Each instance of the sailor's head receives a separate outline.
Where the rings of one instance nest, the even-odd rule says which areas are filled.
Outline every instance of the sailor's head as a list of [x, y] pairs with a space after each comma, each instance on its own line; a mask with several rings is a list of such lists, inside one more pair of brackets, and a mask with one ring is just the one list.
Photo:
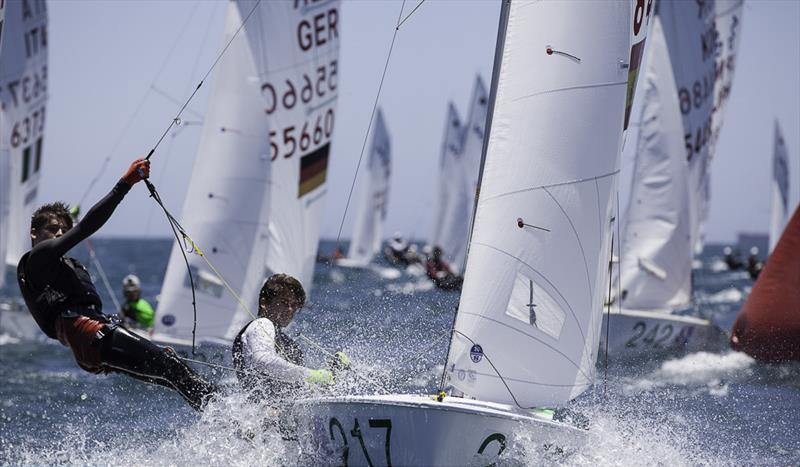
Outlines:
[[725, 246], [723, 250], [724, 255], [728, 256], [732, 254], [732, 248], [729, 246]]
[[443, 253], [442, 249], [438, 246], [436, 246], [433, 248], [432, 255], [434, 259], [440, 259]]
[[137, 301], [141, 296], [141, 287], [140, 280], [137, 276], [133, 274], [128, 274], [123, 280], [123, 293], [127, 301]]
[[394, 242], [403, 242], [403, 236], [401, 232], [397, 231], [396, 231], [393, 236], [392, 239]]
[[265, 317], [280, 327], [285, 327], [291, 322], [294, 316], [304, 305], [306, 297], [305, 292], [300, 282], [295, 278], [286, 274], [275, 274], [266, 280], [261, 290], [259, 297], [259, 317]]
[[757, 256], [759, 252], [759, 251], [758, 247], [754, 246], [750, 248], [750, 255], [753, 256]]
[[32, 242], [32, 246], [34, 246], [42, 241], [60, 237], [70, 229], [72, 228], [73, 224], [68, 205], [62, 202], [54, 202], [54, 203], [43, 205], [34, 212], [31, 219], [30, 234]]

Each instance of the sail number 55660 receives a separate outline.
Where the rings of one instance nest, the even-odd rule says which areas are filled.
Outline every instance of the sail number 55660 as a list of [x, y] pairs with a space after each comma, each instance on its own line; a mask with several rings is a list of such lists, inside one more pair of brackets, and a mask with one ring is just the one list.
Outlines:
[[263, 83], [261, 87], [262, 94], [266, 101], [265, 112], [270, 115], [277, 110], [280, 104], [286, 110], [291, 110], [297, 105], [298, 101], [304, 104], [309, 104], [314, 98], [323, 99], [330, 93], [335, 92], [337, 88], [338, 64], [337, 59], [318, 67], [312, 75], [303, 73], [298, 83], [289, 78], [279, 85], [268, 82]]
[[272, 161], [276, 160], [280, 154], [285, 158], [290, 158], [298, 152], [303, 153], [307, 152], [312, 146], [319, 146], [324, 140], [329, 140], [332, 134], [334, 125], [334, 110], [331, 108], [324, 113], [319, 115], [314, 119], [304, 121], [302, 126], [296, 125], [291, 125], [286, 127], [281, 130], [273, 130], [269, 132], [269, 139]]

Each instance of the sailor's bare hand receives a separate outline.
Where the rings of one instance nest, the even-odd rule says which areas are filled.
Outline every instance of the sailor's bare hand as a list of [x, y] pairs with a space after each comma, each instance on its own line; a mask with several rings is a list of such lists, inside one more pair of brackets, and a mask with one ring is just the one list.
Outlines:
[[127, 184], [132, 186], [140, 181], [149, 177], [150, 173], [150, 161], [141, 158], [134, 161], [123, 176], [122, 178]]

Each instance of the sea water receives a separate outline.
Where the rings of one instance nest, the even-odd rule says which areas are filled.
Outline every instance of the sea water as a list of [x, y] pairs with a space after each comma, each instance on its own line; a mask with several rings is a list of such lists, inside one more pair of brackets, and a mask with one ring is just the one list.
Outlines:
[[[224, 370], [217, 370], [226, 395], [211, 404], [203, 414], [194, 413], [176, 393], [117, 375], [95, 376], [76, 368], [70, 352], [55, 341], [23, 341], [0, 334], [0, 464], [247, 465], [298, 465], [306, 461], [293, 442], [285, 441], [277, 429], [258, 430], [268, 409], [247, 403], [236, 389], [235, 377]], [[522, 434], [504, 453], [499, 465], [800, 465], [800, 364], [762, 365], [739, 353], [718, 349], [635, 366], [619, 364], [598, 368], [598, 381], [594, 388], [571, 405], [590, 419], [591, 443], [566, 457], [540, 452], [541, 443]], [[438, 386], [459, 293], [436, 290], [425, 278], [407, 270], [396, 274], [380, 263], [370, 270], [347, 269], [318, 264], [308, 306], [297, 315], [288, 332], [304, 336], [330, 350], [342, 350], [349, 355], [362, 378], [344, 383], [336, 390], [348, 393], [372, 393], [381, 389], [428, 394]], [[120, 289], [122, 277], [133, 272], [141, 277], [144, 298], [155, 303], [172, 243], [164, 240], [97, 240], [94, 245], [113, 286]], [[718, 270], [719, 248], [709, 247], [701, 259], [703, 267], [696, 271], [698, 313], [728, 327], [753, 284], [744, 273]], [[325, 355], [301, 338], [309, 366], [324, 366]], [[2, 302], [19, 300], [11, 273], [8, 287], [0, 292]], [[330, 253], [335, 245], [325, 241], [321, 251]], [[97, 280], [107, 307], [112, 302]], [[241, 436], [247, 430], [259, 432], [257, 437]], [[75, 255], [86, 260], [85, 249]]]

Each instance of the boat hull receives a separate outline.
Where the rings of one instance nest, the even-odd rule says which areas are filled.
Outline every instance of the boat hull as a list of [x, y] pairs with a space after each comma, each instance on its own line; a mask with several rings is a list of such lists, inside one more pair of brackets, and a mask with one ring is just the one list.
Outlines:
[[651, 360], [655, 357], [674, 356], [705, 350], [713, 351], [722, 347], [725, 341], [725, 334], [720, 328], [709, 321], [689, 316], [674, 315], [666, 312], [627, 310], [623, 309], [604, 314], [598, 361], [602, 363], [606, 352], [606, 335], [608, 335], [608, 359], [622, 360], [641, 359]]
[[310, 464], [329, 464], [356, 466], [446, 466], [491, 465], [501, 456], [514, 456], [515, 442], [524, 438], [527, 451], [531, 442], [541, 447], [543, 452], [558, 456], [575, 449], [584, 442], [587, 431], [553, 420], [551, 416], [516, 410], [509, 406], [451, 397], [439, 402], [432, 397], [408, 395], [389, 395], [384, 396], [354, 396], [305, 399], [295, 403], [293, 413], [301, 449]]

